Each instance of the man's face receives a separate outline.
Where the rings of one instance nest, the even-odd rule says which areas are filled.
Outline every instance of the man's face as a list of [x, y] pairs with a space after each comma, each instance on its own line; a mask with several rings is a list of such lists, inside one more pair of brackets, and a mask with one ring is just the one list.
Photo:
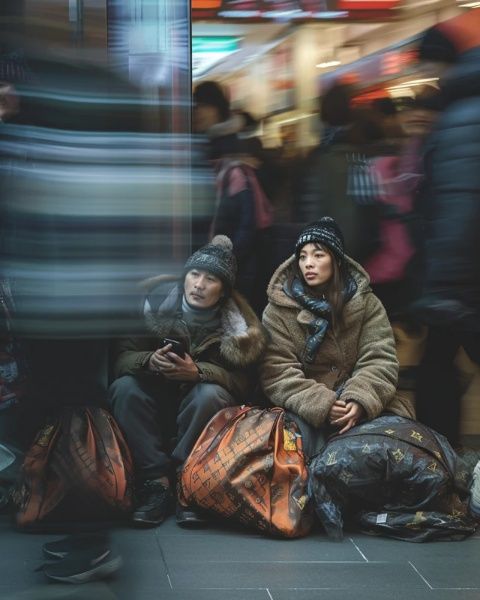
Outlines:
[[221, 280], [210, 272], [198, 269], [192, 269], [185, 275], [184, 287], [184, 291], [188, 304], [195, 308], [202, 308], [204, 309], [212, 307], [217, 304], [223, 295], [223, 284]]
[[424, 108], [417, 107], [413, 107], [402, 112], [400, 118], [400, 123], [403, 130], [407, 136], [424, 137], [430, 132], [439, 113], [435, 111]]

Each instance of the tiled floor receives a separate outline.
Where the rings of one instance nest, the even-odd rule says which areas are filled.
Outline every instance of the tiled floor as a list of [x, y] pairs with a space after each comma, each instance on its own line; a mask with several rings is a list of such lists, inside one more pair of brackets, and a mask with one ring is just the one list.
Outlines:
[[34, 571], [43, 561], [40, 545], [59, 536], [34, 535], [15, 532], [5, 517], [0, 522], [0, 600], [114, 600], [431, 600], [480, 600], [480, 534], [462, 542], [444, 542], [416, 544], [360, 535], [349, 536], [341, 542], [331, 542], [320, 532], [299, 540], [281, 540], [267, 539], [253, 533], [213, 525], [204, 530], [188, 531], [178, 528], [172, 518], [157, 529], [137, 530], [123, 527], [113, 530], [112, 537], [124, 560], [124, 566], [114, 580], [77, 586], [47, 583], [41, 572]]

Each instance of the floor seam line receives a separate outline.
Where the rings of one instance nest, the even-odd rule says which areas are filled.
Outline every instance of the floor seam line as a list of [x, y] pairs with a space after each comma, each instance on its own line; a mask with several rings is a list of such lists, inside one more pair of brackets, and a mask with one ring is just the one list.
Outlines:
[[350, 542], [354, 545], [355, 549], [359, 552], [363, 559], [368, 563], [369, 561], [365, 554], [361, 551], [357, 544], [356, 544], [352, 538], [349, 538]]
[[431, 590], [433, 590], [434, 589], [428, 581], [420, 572], [416, 567], [411, 561], [408, 561], [408, 563], [421, 578], [424, 582], [429, 588]]
[[158, 549], [159, 548], [162, 559], [166, 573], [167, 579], [170, 587], [173, 592], [174, 589], [170, 575], [169, 570], [164, 553], [160, 543], [160, 541], [157, 535], [155, 533], [155, 538]]

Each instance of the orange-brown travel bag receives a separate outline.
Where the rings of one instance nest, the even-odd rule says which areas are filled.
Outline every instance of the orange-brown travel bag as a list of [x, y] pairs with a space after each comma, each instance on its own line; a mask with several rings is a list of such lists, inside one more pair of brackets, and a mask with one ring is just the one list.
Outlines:
[[182, 504], [195, 506], [255, 528], [265, 533], [285, 537], [299, 537], [307, 534], [311, 528], [312, 518], [307, 495], [307, 473], [302, 446], [302, 440], [295, 423], [287, 419], [284, 409], [278, 408], [234, 407], [224, 409], [214, 416], [203, 431], [184, 466], [179, 484], [179, 499]]

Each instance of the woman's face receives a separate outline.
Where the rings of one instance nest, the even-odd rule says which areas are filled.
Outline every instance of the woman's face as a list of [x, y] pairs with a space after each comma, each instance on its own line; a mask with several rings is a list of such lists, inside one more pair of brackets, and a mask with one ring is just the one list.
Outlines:
[[318, 244], [308, 243], [301, 249], [299, 257], [299, 267], [308, 286], [315, 287], [325, 284], [330, 280], [333, 274], [333, 261], [331, 253]]
[[193, 113], [193, 119], [194, 131], [197, 133], [205, 133], [213, 126], [222, 120], [219, 112], [217, 108], [210, 105], [198, 103], [194, 108]]

